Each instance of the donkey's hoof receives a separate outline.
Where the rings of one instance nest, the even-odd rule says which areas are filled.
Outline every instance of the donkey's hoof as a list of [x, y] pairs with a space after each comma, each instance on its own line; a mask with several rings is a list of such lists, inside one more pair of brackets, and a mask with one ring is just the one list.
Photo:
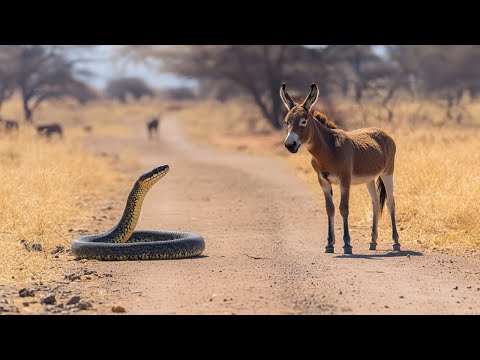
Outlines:
[[401, 249], [400, 244], [394, 244], [393, 246], [393, 250], [396, 251], [401, 251]]
[[376, 248], [377, 244], [375, 243], [370, 243], [369, 246], [369, 250], [376, 250]]
[[344, 246], [343, 248], [344, 250], [344, 254], [352, 254], [352, 246]]
[[334, 247], [332, 246], [326, 246], [325, 251], [325, 253], [334, 253]]

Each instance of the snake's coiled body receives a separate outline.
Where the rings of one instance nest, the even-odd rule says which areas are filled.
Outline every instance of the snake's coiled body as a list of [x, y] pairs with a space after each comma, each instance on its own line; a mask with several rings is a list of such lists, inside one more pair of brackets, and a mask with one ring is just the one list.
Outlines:
[[100, 234], [81, 237], [74, 240], [72, 246], [72, 252], [79, 258], [86, 258], [102, 260], [142, 260], [187, 258], [200, 255], [205, 247], [204, 239], [199, 235], [193, 233], [172, 231], [135, 231], [144, 198], [149, 189], [170, 170], [167, 164], [153, 170], [141, 176], [136, 182], [129, 195], [123, 215], [118, 224], [110, 230]]

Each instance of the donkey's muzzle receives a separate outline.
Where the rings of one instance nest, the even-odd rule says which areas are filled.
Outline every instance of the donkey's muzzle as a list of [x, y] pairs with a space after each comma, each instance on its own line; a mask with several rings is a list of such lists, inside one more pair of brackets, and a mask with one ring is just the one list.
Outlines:
[[292, 142], [294, 143], [289, 144], [285, 144], [285, 146], [289, 152], [294, 153], [296, 153], [297, 152], [299, 147], [300, 147], [300, 144], [295, 141]]

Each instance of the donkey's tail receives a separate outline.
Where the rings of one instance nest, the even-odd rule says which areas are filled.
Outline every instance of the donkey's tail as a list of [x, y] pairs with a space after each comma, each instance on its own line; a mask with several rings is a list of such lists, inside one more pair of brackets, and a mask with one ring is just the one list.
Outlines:
[[378, 177], [377, 182], [377, 192], [379, 196], [380, 204], [380, 214], [384, 213], [383, 212], [384, 207], [387, 195], [385, 187], [381, 177]]

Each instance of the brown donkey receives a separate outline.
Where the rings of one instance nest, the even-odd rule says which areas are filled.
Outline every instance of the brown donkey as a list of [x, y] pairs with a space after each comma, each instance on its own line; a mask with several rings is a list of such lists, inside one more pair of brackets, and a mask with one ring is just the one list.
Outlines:
[[[376, 250], [378, 234], [377, 229], [379, 216], [382, 212], [386, 200], [391, 217], [392, 226], [393, 250], [400, 251], [399, 237], [396, 229], [395, 212], [395, 205], [393, 193], [393, 182], [394, 162], [396, 147], [394, 140], [385, 132], [377, 128], [364, 128], [349, 132], [339, 129], [324, 115], [312, 109], [318, 97], [318, 87], [312, 83], [310, 93], [302, 104], [295, 103], [285, 90], [285, 84], [281, 84], [280, 95], [288, 110], [285, 120], [288, 126], [288, 134], [284, 142], [285, 147], [292, 153], [296, 153], [303, 143], [312, 156], [311, 164], [318, 176], [318, 180], [324, 193], [328, 218], [328, 241], [325, 253], [333, 253], [335, 241], [334, 226], [334, 209], [332, 184], [339, 184], [341, 197], [339, 209], [343, 219], [344, 231], [344, 254], [352, 254], [348, 225], [349, 205], [350, 185], [365, 184], [372, 200], [373, 210], [373, 221], [371, 237], [370, 250]], [[377, 187], [374, 185], [377, 177]]]

